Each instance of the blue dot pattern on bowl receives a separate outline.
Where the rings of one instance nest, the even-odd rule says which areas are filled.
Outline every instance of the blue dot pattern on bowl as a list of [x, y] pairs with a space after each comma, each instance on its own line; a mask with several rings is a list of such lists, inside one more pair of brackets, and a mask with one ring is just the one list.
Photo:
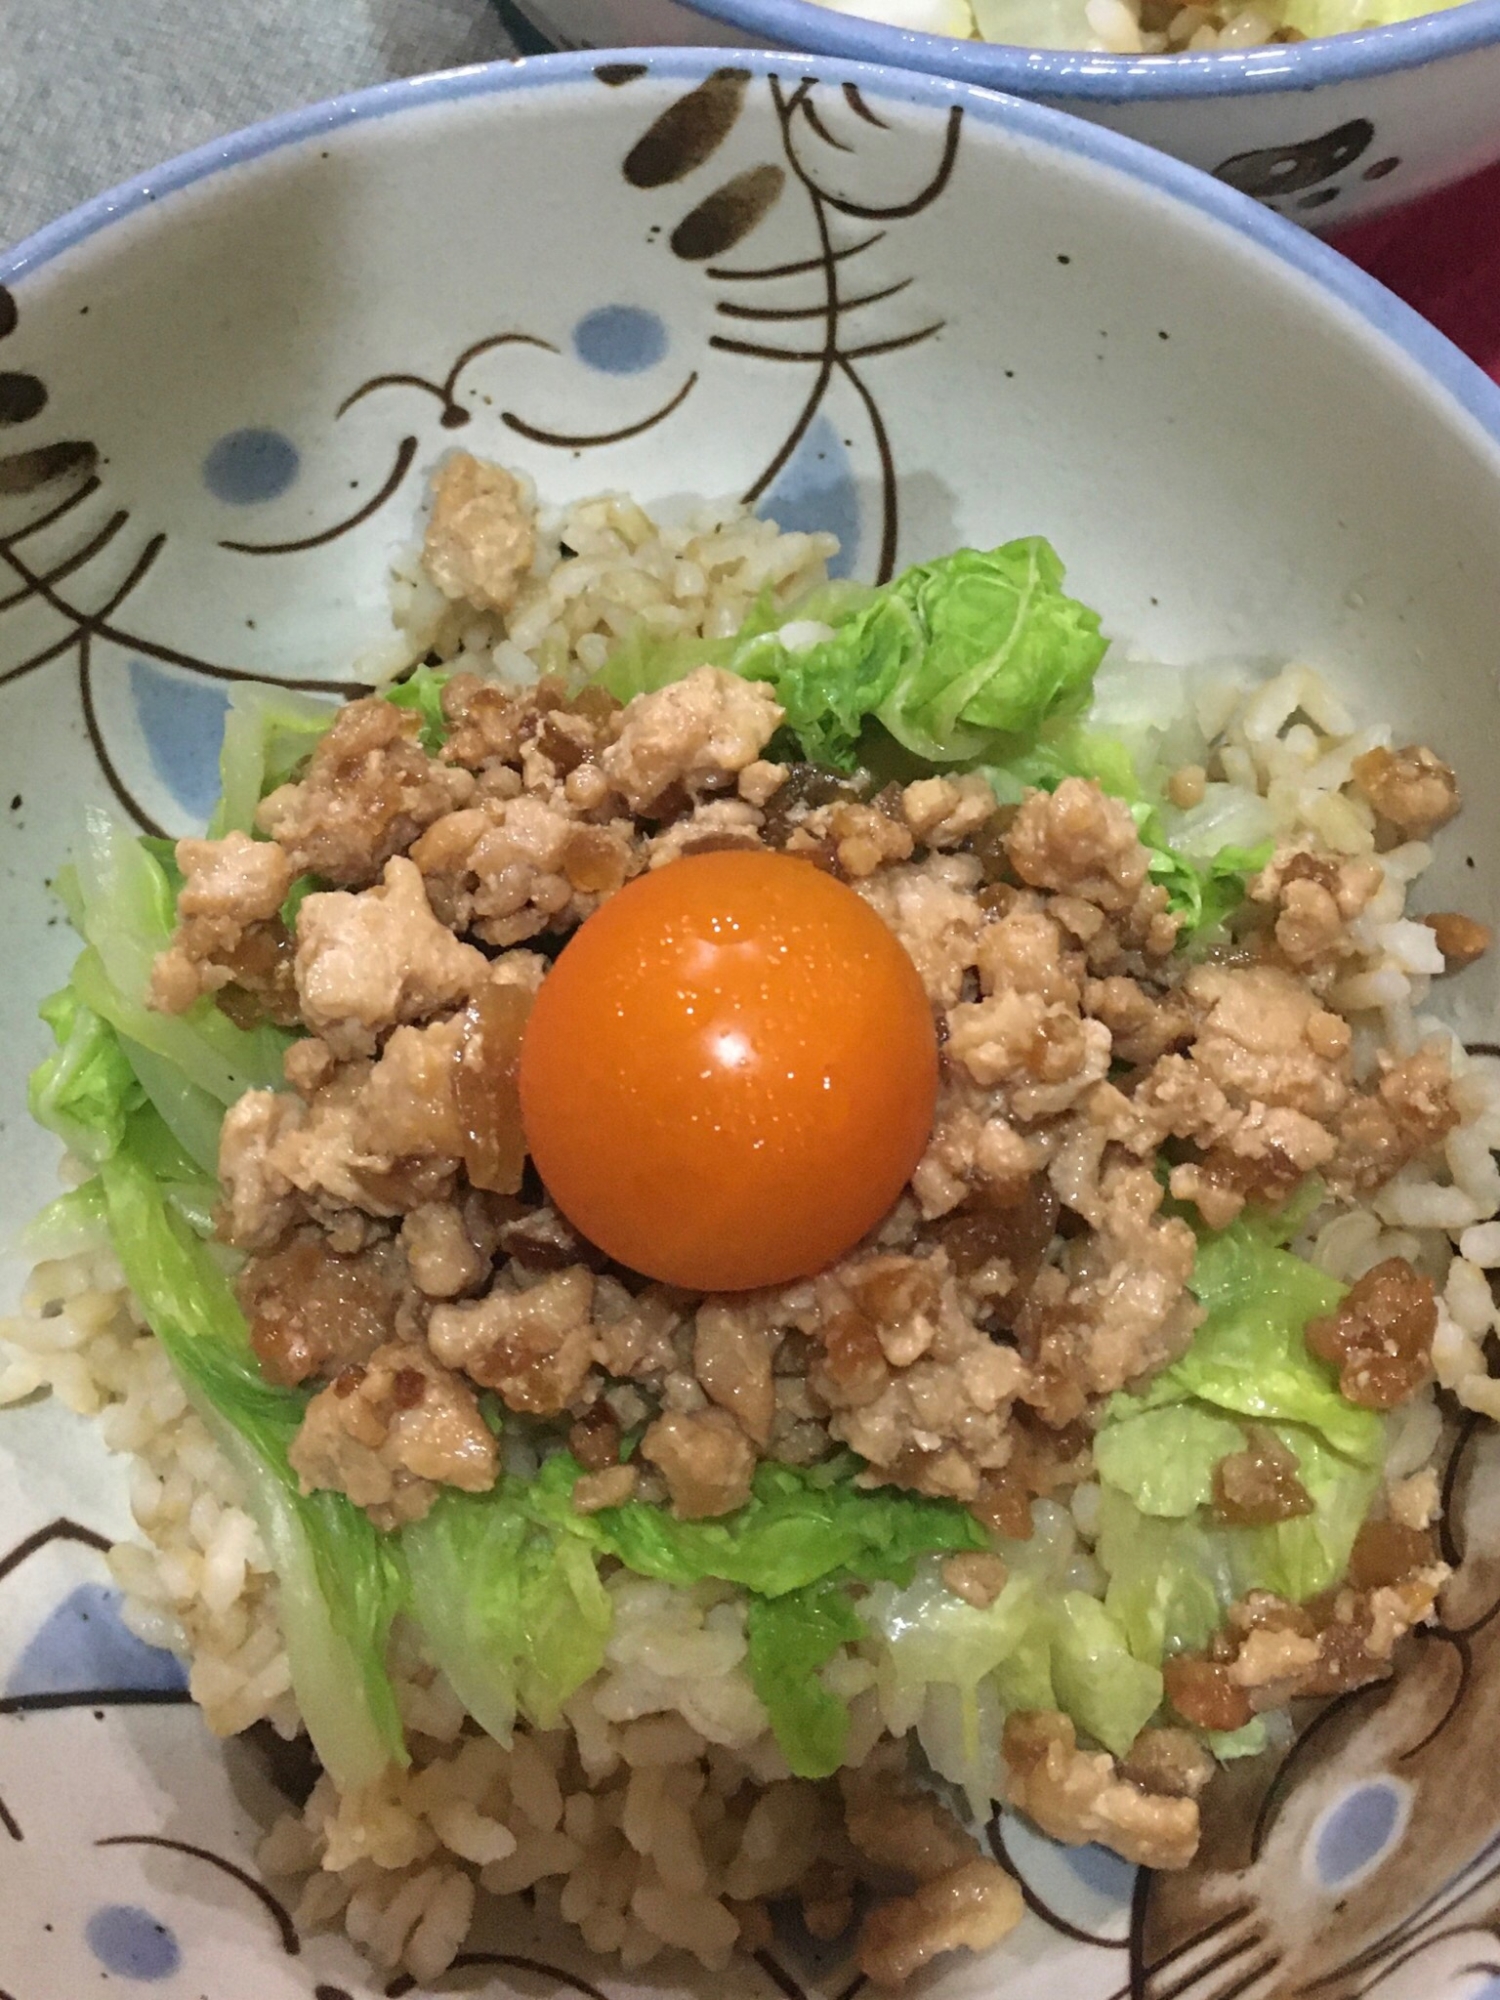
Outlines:
[[1048, 1838], [1009, 1808], [1002, 1808], [991, 1825], [990, 1836], [998, 1861], [1021, 1884], [1031, 1908], [1049, 1924], [1076, 1938], [1092, 1940], [1112, 1951], [1127, 1941], [1133, 1899], [1139, 1877], [1138, 1869], [1099, 1846], [1067, 1847]]
[[1370, 1868], [1398, 1839], [1405, 1825], [1407, 1798], [1405, 1788], [1386, 1778], [1356, 1786], [1324, 1813], [1314, 1834], [1313, 1866], [1318, 1881], [1328, 1889], [1339, 1888]]
[[597, 372], [623, 376], [646, 372], [664, 358], [670, 341], [665, 324], [656, 314], [642, 307], [615, 303], [589, 313], [574, 325], [572, 340], [578, 358]]
[[1075, 1875], [1091, 1890], [1124, 1906], [1130, 1902], [1137, 1872], [1134, 1866], [1102, 1846], [1090, 1844], [1064, 1850], [1064, 1857]]
[[789, 461], [755, 509], [759, 517], [773, 519], [783, 531], [829, 531], [838, 536], [839, 553], [827, 564], [831, 577], [848, 577], [858, 565], [861, 539], [860, 510], [849, 453], [839, 431], [828, 417], [820, 415], [809, 427]]
[[233, 505], [259, 504], [279, 497], [295, 483], [300, 467], [300, 455], [295, 445], [280, 432], [266, 428], [245, 428], [223, 435], [211, 448], [203, 461], [202, 474], [205, 485], [217, 499]]
[[72, 1591], [53, 1611], [29, 1641], [13, 1667], [6, 1686], [7, 1696], [102, 1690], [172, 1690], [186, 1687], [186, 1670], [172, 1654], [143, 1643], [119, 1620], [120, 1592], [99, 1584], [85, 1584]]
[[127, 1905], [106, 1905], [96, 1910], [86, 1922], [85, 1937], [90, 1950], [106, 1971], [120, 1977], [141, 1981], [158, 1981], [171, 1977], [181, 1965], [181, 1951], [173, 1932], [141, 1907]]
[[136, 713], [155, 774], [184, 811], [201, 820], [210, 814], [220, 794], [219, 763], [227, 701], [218, 685], [169, 674], [138, 658], [129, 663], [130, 686]]

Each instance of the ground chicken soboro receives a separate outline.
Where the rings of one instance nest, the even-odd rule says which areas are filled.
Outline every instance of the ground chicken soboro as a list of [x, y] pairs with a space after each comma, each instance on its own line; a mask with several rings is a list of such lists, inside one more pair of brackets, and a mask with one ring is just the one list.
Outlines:
[[[624, 707], [596, 688], [503, 686], [459, 671], [442, 691], [446, 743], [429, 755], [416, 713], [372, 697], [346, 706], [299, 773], [260, 805], [256, 835], [180, 843], [179, 927], [154, 968], [153, 1005], [182, 1012], [202, 999], [299, 1027], [283, 1092], [247, 1092], [223, 1122], [219, 1235], [245, 1258], [235, 1286], [269, 1378], [314, 1390], [291, 1460], [306, 1489], [342, 1490], [384, 1526], [421, 1519], [444, 1484], [482, 1493], [497, 1479], [500, 1455], [480, 1397], [555, 1428], [585, 1468], [573, 1501], [583, 1514], [639, 1497], [710, 1522], [744, 1505], [761, 1458], [809, 1467], [851, 1446], [880, 1482], [960, 1502], [996, 1533], [1024, 1539], [1036, 1496], [1062, 1495], [1089, 1477], [1091, 1428], [1107, 1398], [1175, 1360], [1194, 1333], [1192, 1213], [1211, 1229], [1284, 1199], [1312, 1173], [1353, 1201], [1432, 1153], [1459, 1121], [1451, 1074], [1437, 1044], [1357, 1074], [1350, 1028], [1328, 998], [1366, 949], [1358, 927], [1384, 880], [1377, 861], [1285, 845], [1256, 880], [1238, 945], [1191, 965], [1129, 809], [1080, 777], [1001, 809], [982, 776], [934, 776], [887, 788], [767, 756], [782, 716], [768, 688], [707, 666]], [[557, 943], [636, 874], [723, 847], [780, 849], [850, 881], [911, 955], [939, 1026], [943, 1076], [929, 1145], [906, 1193], [871, 1239], [813, 1279], [755, 1294], [698, 1298], [615, 1271], [527, 1186], [514, 1078], [525, 1014]], [[1366, 1532], [1350, 1583], [1310, 1609], [1251, 1594], [1202, 1655], [1168, 1662], [1167, 1711], [1200, 1729], [1231, 1730], [1294, 1694], [1332, 1692], [1384, 1674], [1398, 1635], [1429, 1614], [1441, 1578], [1418, 1495]], [[819, 1935], [847, 1923], [859, 1870], [906, 1869], [916, 1888], [876, 1909], [860, 1947], [866, 1973], [896, 1983], [941, 1949], [992, 1944], [1019, 1920], [1019, 1892], [937, 1802], [906, 1787], [902, 1745], [889, 1743], [841, 1783], [840, 1863], [797, 1850], [788, 1875]], [[995, 1787], [1059, 1840], [1100, 1840], [1149, 1867], [1182, 1867], [1193, 1855], [1210, 1758], [1184, 1728], [1148, 1727], [1122, 1759], [1080, 1743], [1067, 1717], [1044, 1710], [1010, 1717]], [[439, 475], [425, 557], [446, 595], [492, 611], [514, 603], [534, 554], [532, 518], [510, 475], [459, 453]], [[1436, 1314], [1430, 1284], [1398, 1259], [1375, 1268], [1309, 1336], [1356, 1402], [1387, 1409], [1429, 1378]], [[1353, 781], [1394, 837], [1421, 837], [1457, 810], [1452, 774], [1429, 750], [1360, 757]], [[1256, 1523], [1294, 1518], [1311, 1504], [1283, 1447], [1255, 1428], [1214, 1473], [1222, 1517]], [[976, 1551], [944, 1564], [946, 1587], [982, 1609], [1006, 1586], [1004, 1561]], [[1442, 951], [1456, 966], [1485, 944], [1457, 913], [1431, 920]], [[753, 1941], [764, 1914], [750, 1901], [720, 1919]], [[787, 1825], [827, 1813], [827, 1798], [803, 1787]], [[281, 912], [294, 880], [315, 877], [289, 930]], [[1203, 796], [1200, 769], [1179, 774], [1183, 805]]]
[[[926, 779], [871, 800], [826, 800], [763, 756], [780, 718], [765, 689], [706, 667], [623, 710], [593, 694], [571, 702], [553, 686], [511, 691], [455, 677], [443, 696], [453, 733], [438, 758], [421, 751], [415, 716], [374, 699], [350, 705], [300, 778], [265, 802], [265, 830], [295, 828], [295, 851], [249, 875], [237, 836], [219, 868], [207, 842], [186, 853], [196, 877], [221, 882], [213, 925], [192, 911], [163, 961], [181, 992], [202, 990], [233, 927], [264, 921], [269, 878], [321, 854], [349, 884], [302, 899], [291, 964], [306, 1041], [293, 1052], [293, 1094], [248, 1093], [226, 1119], [221, 1161], [226, 1239], [252, 1254], [242, 1285], [259, 1350], [274, 1358], [290, 1340], [276, 1282], [291, 1245], [325, 1232], [347, 1283], [378, 1259], [404, 1293], [402, 1332], [520, 1413], [578, 1418], [614, 1380], [634, 1382], [667, 1426], [644, 1454], [695, 1516], [740, 1505], [755, 1456], [786, 1449], [802, 1464], [851, 1444], [880, 1478], [969, 1503], [1011, 1462], [1016, 1407], [1064, 1424], [1177, 1354], [1192, 1331], [1191, 1236], [1138, 1158], [1159, 1135], [1109, 1077], [1116, 1037], [1138, 1057], [1168, 1043], [1207, 1065], [1196, 1108], [1218, 1145], [1265, 1115], [1259, 1052], [1235, 1037], [1264, 1013], [1266, 971], [1224, 972], [1199, 1011], [1178, 989], [1175, 930], [1128, 815], [1094, 786], [1075, 780], [1002, 816], [981, 779]], [[502, 1246], [519, 1213], [490, 1213], [464, 1081], [476, 1020], [496, 994], [532, 992], [545, 964], [518, 941], [565, 932], [598, 904], [600, 841], [611, 843], [610, 885], [662, 860], [664, 835], [684, 854], [720, 840], [730, 806], [738, 839], [801, 853], [853, 878], [913, 955], [941, 1020], [947, 1057], [931, 1152], [872, 1252], [860, 1250], [815, 1280], [747, 1299], [674, 1300], [671, 1333], [626, 1354], [616, 1314], [593, 1306], [587, 1260], [546, 1276]], [[1351, 1096], [1333, 1058], [1306, 1051], [1300, 1071], [1325, 1116]], [[317, 1351], [316, 1373], [365, 1360], [370, 1341], [350, 1321], [349, 1352]], [[579, 1302], [564, 1326], [542, 1300], [567, 1287]], [[1068, 1211], [1091, 1228], [1055, 1242], [1053, 1224]], [[1029, 1241], [1005, 1220], [1027, 1214], [1042, 1222]], [[1232, 1105], [1213, 1079], [1215, 1064], [1238, 1088]], [[779, 790], [802, 792], [772, 815]], [[357, 860], [350, 829], [371, 843]]]

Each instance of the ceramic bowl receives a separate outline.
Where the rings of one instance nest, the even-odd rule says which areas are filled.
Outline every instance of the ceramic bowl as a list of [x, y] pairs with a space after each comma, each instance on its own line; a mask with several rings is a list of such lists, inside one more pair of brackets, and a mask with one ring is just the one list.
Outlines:
[[[212, 798], [226, 686], [238, 675], [337, 685], [387, 629], [386, 563], [410, 537], [425, 474], [454, 443], [522, 465], [547, 493], [748, 494], [785, 524], [834, 525], [857, 574], [1029, 531], [1050, 535], [1113, 633], [1165, 660], [1299, 656], [1457, 760], [1470, 801], [1434, 895], [1500, 917], [1500, 796], [1488, 779], [1498, 714], [1493, 636], [1500, 627], [1500, 396], [1435, 333], [1337, 258], [1232, 191], [1098, 128], [954, 83], [827, 62], [643, 52], [502, 66], [403, 84], [280, 120], [167, 166], [45, 231], [0, 266], [0, 812], [3, 816], [0, 1213], [7, 1235], [49, 1194], [56, 1150], [24, 1121], [23, 1074], [44, 1048], [35, 1004], [64, 977], [73, 946], [44, 885], [91, 802], [173, 833], [198, 825]], [[1241, 1765], [1211, 1805], [1203, 1859], [1182, 1877], [1148, 1878], [1096, 1850], [1062, 1851], [1002, 1815], [990, 1836], [1024, 1882], [1031, 1914], [1002, 1954], [944, 1965], [928, 1995], [1213, 2000], [1286, 1994], [1472, 2000], [1496, 1951], [1500, 1646], [1493, 1530], [1500, 1480], [1485, 1439], [1468, 1432], [1454, 1477], [1462, 1567], [1442, 1633], [1412, 1647], [1398, 1680], [1311, 1724], [1286, 1763]], [[277, 1884], [254, 1874], [256, 1829], [310, 1781], [305, 1757], [209, 1741], [175, 1662], [127, 1635], [101, 1552], [129, 1527], [125, 1465], [56, 1401], [0, 1415], [0, 1991], [21, 2000], [157, 1991], [168, 2000], [345, 2000], [407, 1990], [334, 1937], [297, 1934]], [[470, 1947], [492, 1993], [626, 1995], [624, 1975], [512, 1909]], [[652, 1990], [769, 1996], [848, 1990], [845, 1956], [786, 1937], [760, 1963], [710, 1981], [668, 1962]], [[1478, 971], [1454, 991], [1464, 1033], [1494, 1034], [1493, 991]]]
[[1127, 134], [1219, 177], [1297, 221], [1319, 229], [1342, 227], [1455, 181], [1500, 158], [1500, 0], [1480, 0], [1396, 25], [1288, 46], [1150, 59], [1019, 48], [897, 30], [805, 0], [496, 0], [502, 16], [525, 48], [602, 48], [625, 41], [785, 48], [918, 69], [1032, 98]]

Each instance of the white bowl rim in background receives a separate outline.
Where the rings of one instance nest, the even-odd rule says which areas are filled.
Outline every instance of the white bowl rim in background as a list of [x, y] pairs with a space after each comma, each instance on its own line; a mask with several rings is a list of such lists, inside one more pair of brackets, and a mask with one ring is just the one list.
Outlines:
[[996, 42], [968, 40], [901, 29], [805, 0], [682, 0], [701, 16], [786, 48], [814, 48], [842, 59], [923, 71], [937, 69], [968, 84], [1024, 94], [1123, 106], [1145, 102], [1308, 91], [1413, 69], [1500, 42], [1500, 0], [1465, 0], [1444, 10], [1384, 26], [1313, 38], [1299, 43], [1153, 57], [1073, 50], [1034, 49]]

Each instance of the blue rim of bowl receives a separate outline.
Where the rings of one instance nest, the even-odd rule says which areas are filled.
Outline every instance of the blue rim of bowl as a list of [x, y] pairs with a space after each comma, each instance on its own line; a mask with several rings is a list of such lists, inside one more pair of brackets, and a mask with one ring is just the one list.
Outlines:
[[[867, 95], [946, 110], [958, 103], [977, 121], [1113, 171], [1246, 239], [1269, 258], [1294, 271], [1388, 343], [1427, 389], [1439, 389], [1473, 420], [1500, 454], [1500, 388], [1427, 320], [1337, 252], [1258, 203], [1200, 171], [1123, 135], [1037, 103], [923, 72], [816, 57], [818, 77], [856, 85]], [[346, 128], [438, 104], [592, 83], [600, 65], [629, 66], [669, 79], [696, 80], [729, 62], [757, 73], [782, 72], [807, 60], [778, 51], [649, 47], [573, 52], [486, 64], [378, 85], [271, 118], [199, 147], [124, 183], [73, 210], [0, 256], [0, 285], [12, 286], [90, 238], [196, 184], [269, 155]]]
[[[1424, 66], [1500, 42], [1500, 0], [1466, 0], [1443, 11], [1380, 27], [1255, 49], [1146, 58], [1067, 50], [1036, 50], [903, 30], [845, 14], [809, 0], [678, 0], [700, 16], [787, 49], [939, 74], [965, 82], [1028, 96], [1118, 104], [1225, 96], [1302, 93]], [[527, 20], [527, 0], [496, 0], [503, 18]]]

